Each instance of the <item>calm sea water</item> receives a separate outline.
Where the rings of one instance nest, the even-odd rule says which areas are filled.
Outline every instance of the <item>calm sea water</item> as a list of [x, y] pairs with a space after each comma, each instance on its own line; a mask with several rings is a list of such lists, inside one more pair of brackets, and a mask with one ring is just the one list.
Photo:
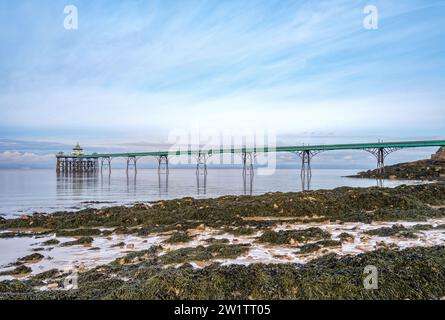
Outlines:
[[[0, 170], [0, 214], [7, 217], [11, 217], [36, 212], [52, 212], [62, 210], [70, 211], [90, 207], [100, 207], [118, 205], [129, 205], [136, 202], [170, 199], [191, 196], [196, 198], [215, 197], [229, 194], [236, 195], [254, 195], [274, 191], [291, 192], [308, 188], [308, 181], [302, 181], [299, 169], [278, 169], [274, 175], [263, 176], [257, 175], [243, 177], [241, 169], [216, 169], [210, 168], [207, 175], [196, 175], [196, 171], [191, 169], [170, 169], [169, 174], [158, 174], [157, 169], [139, 169], [136, 176], [132, 170], [127, 175], [125, 170], [113, 169], [111, 176], [107, 172], [103, 174], [76, 176], [57, 175], [54, 170]], [[312, 170], [312, 177], [310, 183], [310, 189], [329, 189], [341, 186], [365, 187], [379, 185], [375, 179], [357, 179], [343, 177], [356, 173], [357, 170], [322, 170]], [[383, 186], [392, 187], [402, 184], [411, 184], [417, 182], [409, 181], [383, 181]]]

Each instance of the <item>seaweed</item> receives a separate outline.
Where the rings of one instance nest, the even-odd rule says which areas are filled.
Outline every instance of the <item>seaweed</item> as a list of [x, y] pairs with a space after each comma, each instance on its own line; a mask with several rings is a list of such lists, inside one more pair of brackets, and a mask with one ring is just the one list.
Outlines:
[[295, 253], [300, 254], [304, 254], [311, 253], [317, 251], [322, 248], [331, 247], [336, 247], [341, 246], [341, 242], [339, 241], [329, 239], [327, 240], [323, 240], [313, 243], [306, 244], [300, 247], [300, 250]]
[[44, 246], [49, 246], [56, 245], [60, 243], [60, 241], [56, 239], [50, 239], [46, 241], [45, 241], [42, 243], [40, 244]]
[[20, 265], [15, 268], [15, 269], [7, 271], [0, 272], [0, 276], [9, 275], [24, 275], [32, 272], [32, 269], [29, 267], [25, 265]]
[[39, 273], [35, 275], [30, 279], [36, 281], [46, 280], [52, 278], [58, 274], [59, 274], [59, 270], [57, 269], [50, 269], [50, 270]]
[[42, 260], [45, 257], [41, 254], [37, 253], [33, 253], [33, 254], [28, 255], [24, 257], [18, 259], [16, 263], [18, 266], [18, 264], [31, 263], [36, 263]]
[[195, 261], [204, 261], [214, 259], [231, 259], [235, 258], [249, 250], [251, 244], [241, 244], [231, 245], [217, 244], [213, 244], [206, 247], [203, 246], [183, 248], [168, 252], [165, 254], [160, 256], [159, 261], [164, 264], [182, 263], [186, 262]]
[[365, 231], [364, 233], [369, 235], [373, 235], [382, 237], [386, 237], [395, 236], [405, 238], [417, 238], [417, 235], [411, 231], [410, 231], [402, 225], [397, 225], [397, 224], [390, 227], [384, 227], [372, 230]]
[[354, 236], [346, 232], [344, 232], [339, 235], [339, 239], [343, 242], [353, 241], [354, 240]]
[[178, 243], [184, 243], [193, 240], [193, 237], [190, 236], [188, 232], [180, 231], [176, 231], [178, 232], [173, 233], [168, 239], [163, 242], [173, 244]]
[[250, 235], [254, 234], [255, 230], [254, 228], [246, 227], [226, 227], [228, 228], [224, 228], [224, 231], [228, 233], [230, 233], [236, 236], [246, 235]]
[[82, 245], [86, 246], [91, 245], [94, 240], [92, 237], [81, 237], [79, 239], [62, 243], [61, 246], [67, 246]]
[[[113, 228], [116, 233], [135, 233], [144, 234], [192, 229], [202, 225], [221, 228], [227, 227], [232, 229], [238, 227], [257, 226], [262, 229], [277, 223], [277, 221], [247, 221], [242, 218], [249, 217], [268, 217], [273, 216], [298, 218], [304, 222], [309, 222], [315, 219], [326, 221], [360, 222], [408, 220], [418, 221], [445, 216], [445, 210], [432, 206], [443, 206], [445, 202], [445, 183], [432, 183], [423, 185], [405, 185], [394, 188], [357, 188], [343, 187], [330, 190], [323, 190], [292, 193], [271, 193], [255, 196], [226, 196], [214, 199], [194, 199], [188, 198], [164, 201], [155, 203], [151, 206], [143, 205], [136, 205], [132, 207], [114, 207], [99, 209], [87, 209], [74, 213], [60, 212], [48, 214], [40, 214], [3, 221], [0, 225], [1, 230], [21, 228], [23, 230], [35, 228], [44, 228], [52, 230], [60, 230], [106, 228]], [[14, 235], [1, 233], [5, 237]], [[242, 231], [252, 232], [247, 229], [238, 229]], [[26, 236], [18, 232], [17, 236]]]
[[229, 239], [225, 239], [210, 238], [206, 239], [204, 241], [210, 244], [226, 244], [230, 242]]
[[324, 231], [317, 227], [311, 227], [306, 229], [300, 230], [293, 230], [277, 231], [269, 230], [264, 232], [257, 240], [259, 242], [265, 242], [273, 244], [292, 244], [296, 242], [303, 242], [313, 240], [323, 239], [327, 239], [331, 236], [329, 232]]
[[81, 229], [69, 230], [57, 230], [55, 234], [59, 237], [68, 237], [87, 236], [97, 236], [102, 234], [101, 230], [92, 228], [79, 228]]

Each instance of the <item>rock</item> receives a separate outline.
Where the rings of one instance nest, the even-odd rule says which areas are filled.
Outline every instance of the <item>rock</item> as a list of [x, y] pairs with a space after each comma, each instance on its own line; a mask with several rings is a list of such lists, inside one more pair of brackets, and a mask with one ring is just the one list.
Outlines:
[[92, 237], [82, 237], [78, 239], [77, 240], [65, 242], [60, 245], [62, 246], [68, 246], [79, 245], [90, 246], [94, 240]]
[[18, 259], [17, 263], [28, 263], [33, 264], [31, 263], [36, 263], [42, 260], [45, 257], [41, 254], [37, 253], [33, 253], [33, 254], [23, 257], [19, 259]]
[[440, 147], [437, 152], [431, 156], [431, 160], [437, 162], [445, 162], [445, 147]]
[[121, 242], [114, 244], [111, 246], [112, 248], [117, 247], [122, 247], [120, 248], [125, 247], [126, 244], [124, 243], [126, 242]]
[[55, 289], [59, 287], [58, 283], [51, 283], [47, 285], [47, 288], [50, 289]]
[[25, 275], [32, 272], [32, 269], [24, 265], [21, 265], [12, 270], [0, 272], [0, 276], [7, 275], [14, 275], [16, 276]]
[[49, 240], [48, 240], [42, 243], [41, 245], [45, 246], [56, 245], [60, 243], [60, 241], [56, 239], [51, 239]]
[[198, 225], [196, 229], [198, 230], [202, 230], [200, 231], [205, 230], [205, 225], [203, 224], [199, 224], [201, 225]]

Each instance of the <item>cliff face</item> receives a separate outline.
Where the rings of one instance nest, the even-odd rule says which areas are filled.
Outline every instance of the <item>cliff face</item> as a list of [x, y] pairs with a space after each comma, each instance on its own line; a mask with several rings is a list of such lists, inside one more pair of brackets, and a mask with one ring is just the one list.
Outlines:
[[445, 162], [445, 147], [441, 147], [436, 153], [431, 156], [431, 160], [435, 162]]

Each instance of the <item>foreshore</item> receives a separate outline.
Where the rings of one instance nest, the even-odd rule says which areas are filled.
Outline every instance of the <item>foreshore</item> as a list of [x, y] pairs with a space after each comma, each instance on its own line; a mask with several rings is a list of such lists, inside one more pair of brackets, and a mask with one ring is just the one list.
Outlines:
[[[12, 261], [3, 261], [0, 274], [0, 299], [325, 299], [438, 299], [445, 296], [445, 234], [445, 183], [440, 182], [391, 188], [342, 188], [294, 193], [269, 193], [258, 196], [226, 196], [214, 199], [198, 199], [187, 198], [123, 207], [84, 210], [74, 213], [65, 212], [24, 216], [18, 219], [0, 220], [0, 240], [23, 244]], [[374, 265], [379, 273], [379, 289], [373, 291], [363, 287], [364, 269], [367, 265]], [[65, 279], [75, 272], [78, 277], [78, 289], [66, 290]]]

